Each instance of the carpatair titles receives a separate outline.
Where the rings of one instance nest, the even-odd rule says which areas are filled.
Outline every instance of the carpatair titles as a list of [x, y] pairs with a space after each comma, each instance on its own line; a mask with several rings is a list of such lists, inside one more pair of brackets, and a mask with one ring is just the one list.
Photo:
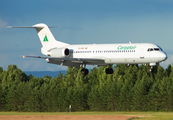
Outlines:
[[45, 36], [43, 42], [48, 42], [48, 40], [47, 36]]
[[137, 47], [135, 46], [121, 46], [121, 45], [116, 48], [119, 50], [133, 50]]

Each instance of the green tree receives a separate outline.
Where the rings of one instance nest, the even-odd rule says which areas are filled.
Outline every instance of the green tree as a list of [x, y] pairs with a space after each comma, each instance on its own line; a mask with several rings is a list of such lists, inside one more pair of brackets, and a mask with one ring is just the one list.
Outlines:
[[0, 75], [3, 71], [3, 68], [1, 66], [0, 69]]
[[166, 73], [169, 78], [171, 71], [171, 64], [169, 64], [166, 70]]
[[149, 103], [148, 98], [148, 90], [149, 92], [151, 82], [149, 76], [148, 78], [147, 74], [145, 74], [142, 79], [138, 79], [135, 84], [133, 88], [133, 90], [132, 97], [133, 95], [132, 102], [133, 110], [136, 111], [146, 111], [148, 108], [148, 101]]
[[5, 108], [5, 97], [2, 89], [1, 82], [0, 85], [0, 111], [3, 111]]
[[117, 104], [115, 110], [119, 111], [123, 109], [122, 108], [121, 101], [122, 103], [121, 98], [121, 93], [122, 95], [121, 91], [122, 93], [121, 89], [123, 88], [124, 83], [124, 79], [122, 75], [120, 75], [117, 80], [117, 87], [116, 91], [117, 97]]
[[129, 111], [131, 110], [132, 98], [132, 89], [136, 80], [133, 76], [135, 73], [133, 72], [136, 71], [136, 67], [135, 66], [135, 70], [133, 70], [133, 66], [130, 65], [125, 71], [125, 75], [123, 76], [124, 78], [124, 83], [120, 91], [119, 98], [119, 107], [120, 109], [125, 111]]
[[172, 92], [170, 91], [171, 89], [171, 84], [168, 78], [167, 77], [163, 77], [163, 79], [162, 80], [158, 80], [153, 84], [152, 88], [149, 93], [150, 102], [151, 106], [150, 105], [151, 110], [157, 111], [161, 111], [168, 110], [170, 109], [169, 104], [170, 106], [170, 98], [169, 98], [170, 96], [168, 95], [172, 95]]
[[159, 65], [157, 68], [157, 73], [155, 75], [155, 80], [162, 80], [163, 78], [166, 74], [165, 75], [165, 70], [163, 69], [164, 68]]
[[68, 87], [67, 93], [67, 97], [69, 105], [72, 105], [72, 110], [75, 111], [79, 111], [88, 110], [87, 98], [88, 96], [88, 76], [90, 75], [85, 76], [80, 73], [82, 72], [80, 72], [82, 68], [80, 69], [79, 69], [77, 74], [75, 80], [74, 84], [72, 86]]

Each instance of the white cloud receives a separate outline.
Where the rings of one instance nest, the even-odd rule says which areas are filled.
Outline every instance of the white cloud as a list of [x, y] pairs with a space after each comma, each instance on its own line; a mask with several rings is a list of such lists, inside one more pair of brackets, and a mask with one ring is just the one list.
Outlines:
[[168, 54], [168, 59], [162, 63], [160, 64], [163, 68], [167, 68], [170, 63], [172, 66], [173, 60], [173, 54]]
[[7, 22], [6, 22], [1, 19], [0, 20], [0, 30], [4, 28], [7, 24]]
[[164, 63], [165, 64], [167, 64], [168, 65], [173, 63], [173, 55], [169, 55], [168, 58]]

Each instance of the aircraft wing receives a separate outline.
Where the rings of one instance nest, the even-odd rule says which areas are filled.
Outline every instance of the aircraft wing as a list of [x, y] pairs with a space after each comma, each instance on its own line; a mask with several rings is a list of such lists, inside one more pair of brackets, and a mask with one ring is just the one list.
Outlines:
[[39, 58], [44, 59], [49, 63], [61, 65], [61, 64], [65, 66], [78, 67], [80, 67], [81, 64], [96, 65], [105, 65], [104, 59], [94, 58], [63, 58], [53, 57], [49, 57], [33, 56], [23, 56], [23, 58], [27, 57], [32, 58]]

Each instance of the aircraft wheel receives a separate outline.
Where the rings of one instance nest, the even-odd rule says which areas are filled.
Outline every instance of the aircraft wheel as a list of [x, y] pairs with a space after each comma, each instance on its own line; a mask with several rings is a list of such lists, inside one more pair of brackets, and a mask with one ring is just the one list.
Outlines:
[[106, 68], [105, 72], [107, 73], [105, 74], [109, 74], [109, 68]]
[[89, 73], [88, 69], [83, 68], [81, 71], [82, 76], [83, 75], [87, 75]]
[[109, 74], [113, 74], [113, 69], [111, 68], [109, 68]]
[[106, 74], [113, 74], [113, 69], [112, 68], [108, 68], [105, 70]]

